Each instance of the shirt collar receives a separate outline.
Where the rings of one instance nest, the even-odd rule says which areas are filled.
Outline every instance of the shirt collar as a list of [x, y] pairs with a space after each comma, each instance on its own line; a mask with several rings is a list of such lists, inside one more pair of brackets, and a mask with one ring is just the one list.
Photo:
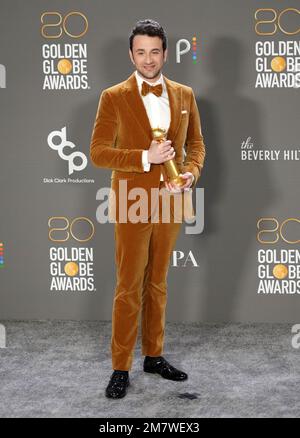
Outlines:
[[163, 91], [165, 89], [165, 85], [162, 73], [161, 72], [160, 76], [156, 82], [152, 83], [143, 78], [138, 74], [137, 70], [135, 70], [135, 75], [137, 82], [139, 90], [141, 91], [142, 83], [144, 81], [148, 83], [152, 86], [154, 86], [161, 83], [163, 87]]

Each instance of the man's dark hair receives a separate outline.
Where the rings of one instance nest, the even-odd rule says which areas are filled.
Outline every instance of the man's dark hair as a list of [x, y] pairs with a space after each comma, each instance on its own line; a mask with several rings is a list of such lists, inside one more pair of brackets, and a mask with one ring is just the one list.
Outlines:
[[134, 36], [139, 35], [158, 36], [162, 41], [163, 52], [166, 52], [165, 51], [167, 47], [167, 37], [165, 32], [162, 26], [157, 22], [151, 19], [147, 19], [143, 20], [139, 20], [133, 29], [129, 38], [130, 49], [132, 53], [133, 41]]

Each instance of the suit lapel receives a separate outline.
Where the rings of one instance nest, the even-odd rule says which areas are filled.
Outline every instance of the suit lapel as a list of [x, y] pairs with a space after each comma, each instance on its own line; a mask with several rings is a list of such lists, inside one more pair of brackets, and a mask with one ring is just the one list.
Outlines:
[[182, 89], [164, 76], [165, 81], [169, 99], [170, 110], [171, 116], [170, 124], [167, 137], [174, 142], [179, 126], [182, 115], [181, 111], [182, 105]]
[[[152, 137], [151, 125], [150, 124], [145, 106], [139, 92], [134, 72], [126, 81], [122, 92], [122, 96], [137, 125], [141, 128], [151, 141]], [[170, 111], [170, 123], [167, 138], [174, 141], [180, 123], [182, 102], [182, 92], [181, 87], [177, 86], [174, 82], [163, 76], [165, 81], [169, 99]]]

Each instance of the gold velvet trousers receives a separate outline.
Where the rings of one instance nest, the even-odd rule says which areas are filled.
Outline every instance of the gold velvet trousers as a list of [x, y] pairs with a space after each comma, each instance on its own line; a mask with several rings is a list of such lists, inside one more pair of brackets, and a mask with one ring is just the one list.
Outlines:
[[167, 277], [170, 259], [180, 228], [181, 222], [175, 223], [171, 212], [169, 224], [161, 221], [161, 207], [162, 197], [159, 195], [159, 222], [115, 223], [115, 257], [117, 278], [112, 313], [112, 333], [111, 342], [112, 368], [120, 370], [130, 370], [132, 366], [134, 351], [138, 334], [139, 322], [141, 316], [142, 355], [157, 356], [162, 355], [163, 350], [165, 327], [165, 312], [167, 300]]

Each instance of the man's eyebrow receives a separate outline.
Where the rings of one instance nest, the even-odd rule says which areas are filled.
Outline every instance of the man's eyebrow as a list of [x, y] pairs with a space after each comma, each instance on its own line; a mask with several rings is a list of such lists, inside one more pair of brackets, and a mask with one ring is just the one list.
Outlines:
[[[155, 48], [150, 51], [152, 51], [156, 50], [160, 51], [162, 49], [158, 48]], [[140, 49], [136, 49], [136, 51], [144, 51], [144, 49], [138, 48]]]

